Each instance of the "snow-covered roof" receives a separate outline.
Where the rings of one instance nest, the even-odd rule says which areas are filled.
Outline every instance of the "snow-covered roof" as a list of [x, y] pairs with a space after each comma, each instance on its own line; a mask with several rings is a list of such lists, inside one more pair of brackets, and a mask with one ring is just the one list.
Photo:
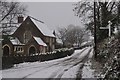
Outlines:
[[52, 31], [49, 30], [46, 24], [43, 23], [37, 20], [32, 17], [30, 17], [30, 18], [37, 27], [43, 34], [43, 35], [52, 37], [56, 37], [55, 36], [52, 32]]
[[12, 28], [12, 31], [8, 34], [12, 35], [17, 29], [17, 27], [13, 27], [15, 28]]
[[33, 37], [37, 42], [39, 45], [47, 46], [42, 40], [40, 37]]
[[10, 40], [13, 45], [25, 45], [23, 44], [16, 38], [14, 39], [12, 39]]
[[57, 43], [62, 44], [63, 44], [62, 40], [57, 38], [56, 41]]

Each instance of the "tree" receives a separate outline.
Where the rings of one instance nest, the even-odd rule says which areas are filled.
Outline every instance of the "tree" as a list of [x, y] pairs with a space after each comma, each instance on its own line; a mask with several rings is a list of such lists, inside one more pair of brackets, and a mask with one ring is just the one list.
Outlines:
[[66, 35], [67, 39], [67, 42], [71, 44], [77, 44], [79, 47], [80, 45], [84, 40], [84, 37], [83, 39], [85, 32], [82, 30], [84, 29], [82, 29], [78, 26], [74, 26], [70, 28], [68, 26], [67, 37]]
[[61, 28], [57, 31], [61, 34], [59, 34], [59, 38], [63, 41], [65, 47], [65, 45], [71, 45], [75, 44], [79, 46], [80, 46], [83, 41], [85, 40], [85, 36], [86, 34], [84, 30], [85, 29], [80, 28], [80, 26], [69, 25], [67, 28]]
[[57, 34], [58, 38], [62, 40], [63, 44], [63, 48], [65, 46], [66, 38], [66, 36], [67, 28], [58, 28], [58, 30], [59, 34]]
[[[117, 23], [117, 6], [119, 2], [115, 2], [111, 1], [110, 3], [110, 1], [106, 2], [102, 2], [98, 0], [99, 1], [96, 1], [95, 11], [96, 17], [95, 15], [96, 19], [96, 29], [97, 41], [99, 41], [107, 37], [108, 37], [108, 30], [100, 30], [101, 25], [102, 27], [106, 27], [108, 25], [108, 21], [111, 21], [113, 23], [112, 26], [112, 33], [114, 29], [114, 27]], [[76, 5], [75, 3], [75, 8], [73, 9], [75, 13], [76, 16], [80, 17], [83, 21], [86, 27], [86, 29], [90, 30], [92, 33], [93, 35], [94, 33], [94, 10], [93, 10], [94, 8], [93, 3], [95, 2], [90, 1], [92, 2], [85, 1], [82, 1], [78, 2]]]
[[19, 3], [21, 2], [8, 2], [4, 0], [3, 0], [1, 1], [0, 2], [0, 23], [2, 23], [2, 26], [1, 24], [0, 29], [3, 29], [3, 34], [7, 34], [7, 35], [12, 31], [13, 27], [17, 27], [13, 25], [16, 25], [12, 23], [16, 23], [16, 18], [20, 15], [25, 15], [26, 11], [27, 11], [25, 6], [21, 4]]

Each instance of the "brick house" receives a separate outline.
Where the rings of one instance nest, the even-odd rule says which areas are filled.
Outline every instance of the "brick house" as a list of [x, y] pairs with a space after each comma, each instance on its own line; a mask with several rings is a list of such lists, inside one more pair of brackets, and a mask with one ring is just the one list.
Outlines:
[[22, 22], [23, 18], [24, 17], [19, 18], [19, 20], [21, 23], [17, 29], [11, 36], [9, 40], [3, 43], [3, 55], [7, 55], [22, 54], [31, 55], [29, 54], [41, 53], [50, 52], [54, 50], [55, 48], [55, 44], [56, 40], [55, 36], [48, 28], [46, 24], [44, 24], [44, 22], [38, 20], [30, 16], [29, 16], [23, 21]]

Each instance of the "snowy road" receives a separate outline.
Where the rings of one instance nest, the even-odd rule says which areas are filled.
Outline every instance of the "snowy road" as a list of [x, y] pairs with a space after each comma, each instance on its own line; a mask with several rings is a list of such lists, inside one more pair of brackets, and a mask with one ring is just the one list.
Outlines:
[[5, 78], [22, 78], [19, 80], [24, 80], [26, 78], [45, 78], [51, 80], [48, 78], [76, 78], [76, 75], [80, 67], [82, 66], [84, 61], [85, 61], [85, 59], [90, 57], [93, 52], [93, 48], [91, 47], [86, 47], [86, 48], [79, 50], [75, 50], [75, 52], [70, 56], [63, 58], [49, 61], [41, 62], [25, 63], [19, 64], [14, 67], [10, 69], [4, 70], [2, 72], [2, 77]]

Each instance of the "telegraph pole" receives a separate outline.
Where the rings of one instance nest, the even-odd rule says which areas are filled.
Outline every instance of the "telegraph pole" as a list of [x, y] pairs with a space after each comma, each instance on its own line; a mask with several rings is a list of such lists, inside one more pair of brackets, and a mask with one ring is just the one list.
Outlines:
[[96, 42], [97, 44], [96, 37], [96, 4], [95, 0], [94, 1], [94, 52], [95, 52], [94, 56], [96, 59], [97, 55], [97, 49]]

